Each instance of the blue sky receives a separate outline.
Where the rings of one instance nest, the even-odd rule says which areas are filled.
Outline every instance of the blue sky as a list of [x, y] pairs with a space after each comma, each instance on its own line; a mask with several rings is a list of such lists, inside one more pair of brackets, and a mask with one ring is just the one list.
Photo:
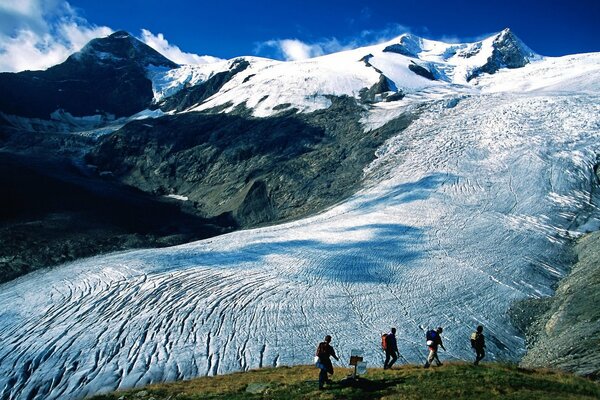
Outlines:
[[[126, 30], [158, 49], [163, 49], [179, 62], [188, 60], [211, 60], [193, 57], [208, 55], [221, 58], [230, 58], [242, 55], [257, 55], [282, 59], [290, 59], [312, 56], [389, 39], [407, 31], [431, 39], [451, 41], [471, 41], [509, 27], [531, 48], [542, 55], [555, 56], [600, 50], [600, 0], [488, 1], [446, 1], [426, 0], [366, 1], [350, 0], [258, 1], [120, 0], [0, 0], [0, 70], [21, 69], [35, 67], [36, 59], [48, 58], [53, 63], [79, 48], [92, 37], [104, 35], [113, 30]], [[32, 32], [28, 37], [22, 32]]]

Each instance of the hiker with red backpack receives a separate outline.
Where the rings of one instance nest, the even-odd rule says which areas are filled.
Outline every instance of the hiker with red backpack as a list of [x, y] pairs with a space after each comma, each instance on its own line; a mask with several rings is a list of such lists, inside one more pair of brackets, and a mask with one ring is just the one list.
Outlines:
[[396, 328], [392, 327], [390, 333], [384, 334], [382, 336], [382, 348], [386, 354], [386, 358], [384, 364], [384, 369], [390, 369], [396, 361], [398, 357], [398, 352], [397, 341], [395, 336]]
[[441, 334], [443, 331], [443, 327], [438, 327], [437, 330], [431, 330], [427, 331], [426, 335], [427, 345], [429, 349], [429, 354], [426, 362], [424, 366], [425, 368], [429, 368], [429, 367], [435, 359], [437, 366], [443, 365], [440, 361], [437, 353], [438, 351], [438, 346], [439, 346], [446, 351], [441, 338]]
[[320, 369], [319, 380], [319, 389], [322, 390], [325, 383], [332, 383], [328, 378], [328, 373], [332, 375], [334, 372], [332, 363], [330, 357], [332, 357], [339, 361], [334, 349], [330, 344], [332, 337], [329, 335], [327, 335], [323, 342], [319, 343], [317, 348], [316, 355], [318, 359], [315, 365]]

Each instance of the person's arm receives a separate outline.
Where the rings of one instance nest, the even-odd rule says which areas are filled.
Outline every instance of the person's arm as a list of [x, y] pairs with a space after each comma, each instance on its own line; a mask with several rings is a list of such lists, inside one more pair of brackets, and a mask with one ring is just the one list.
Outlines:
[[440, 336], [439, 343], [440, 347], [445, 351], [446, 351], [446, 349], [443, 344], [441, 337]]
[[339, 360], [339, 359], [335, 352], [335, 350], [330, 346], [331, 353], [330, 351], [331, 356], [337, 360], [338, 362]]

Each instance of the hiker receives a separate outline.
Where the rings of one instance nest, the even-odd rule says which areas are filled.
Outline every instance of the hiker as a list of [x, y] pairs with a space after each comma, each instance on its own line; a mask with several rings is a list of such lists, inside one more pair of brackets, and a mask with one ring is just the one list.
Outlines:
[[332, 375], [334, 372], [332, 363], [330, 357], [332, 357], [339, 361], [339, 359], [335, 353], [335, 351], [330, 344], [332, 337], [328, 334], [323, 341], [319, 344], [317, 348], [316, 355], [318, 358], [316, 365], [320, 369], [319, 380], [319, 389], [322, 390], [325, 383], [332, 383], [328, 378], [328, 373]]
[[481, 360], [485, 357], [485, 338], [483, 334], [483, 326], [477, 326], [476, 331], [472, 333], [470, 338], [472, 347], [476, 353], [476, 358], [473, 365], [478, 365]]
[[386, 354], [386, 358], [384, 364], [384, 369], [390, 369], [396, 361], [398, 357], [398, 352], [397, 341], [395, 336], [396, 328], [392, 327], [391, 332], [386, 334], [382, 335], [382, 347]]
[[443, 327], [438, 327], [437, 330], [430, 330], [426, 333], [427, 345], [429, 349], [429, 354], [426, 362], [424, 366], [427, 369], [432, 363], [435, 359], [437, 365], [439, 366], [443, 365], [440, 361], [437, 353], [438, 351], [438, 346], [439, 346], [446, 351], [446, 350], [442, 342], [441, 335], [443, 331]]

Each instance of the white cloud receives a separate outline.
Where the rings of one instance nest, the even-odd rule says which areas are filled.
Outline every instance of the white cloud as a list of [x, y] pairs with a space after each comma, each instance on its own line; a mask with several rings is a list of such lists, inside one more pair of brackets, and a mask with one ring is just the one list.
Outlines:
[[142, 36], [140, 39], [149, 46], [171, 60], [179, 64], [205, 64], [219, 61], [222, 59], [210, 56], [200, 56], [196, 54], [183, 52], [178, 46], [170, 44], [164, 37], [162, 33], [155, 35], [148, 30], [142, 28]]
[[278, 56], [288, 61], [295, 61], [315, 57], [323, 54], [323, 48], [318, 44], [307, 44], [297, 39], [285, 39], [281, 40], [271, 40], [266, 42], [261, 46], [275, 48], [280, 54]]
[[263, 54], [288, 61], [300, 60], [337, 52], [380, 43], [390, 40], [406, 32], [410, 32], [410, 28], [397, 24], [393, 24], [381, 30], [363, 30], [359, 35], [341, 40], [335, 38], [328, 38], [320, 39], [311, 43], [304, 42], [298, 39], [284, 39], [270, 40], [256, 45], [255, 50], [255, 54]]
[[68, 2], [61, 0], [3, 0], [0, 4], [0, 71], [8, 71], [13, 72], [25, 70], [35, 70], [44, 69], [63, 61], [71, 54], [79, 50], [91, 39], [109, 35], [113, 30], [104, 26], [100, 27], [92, 25], [78, 15]]

